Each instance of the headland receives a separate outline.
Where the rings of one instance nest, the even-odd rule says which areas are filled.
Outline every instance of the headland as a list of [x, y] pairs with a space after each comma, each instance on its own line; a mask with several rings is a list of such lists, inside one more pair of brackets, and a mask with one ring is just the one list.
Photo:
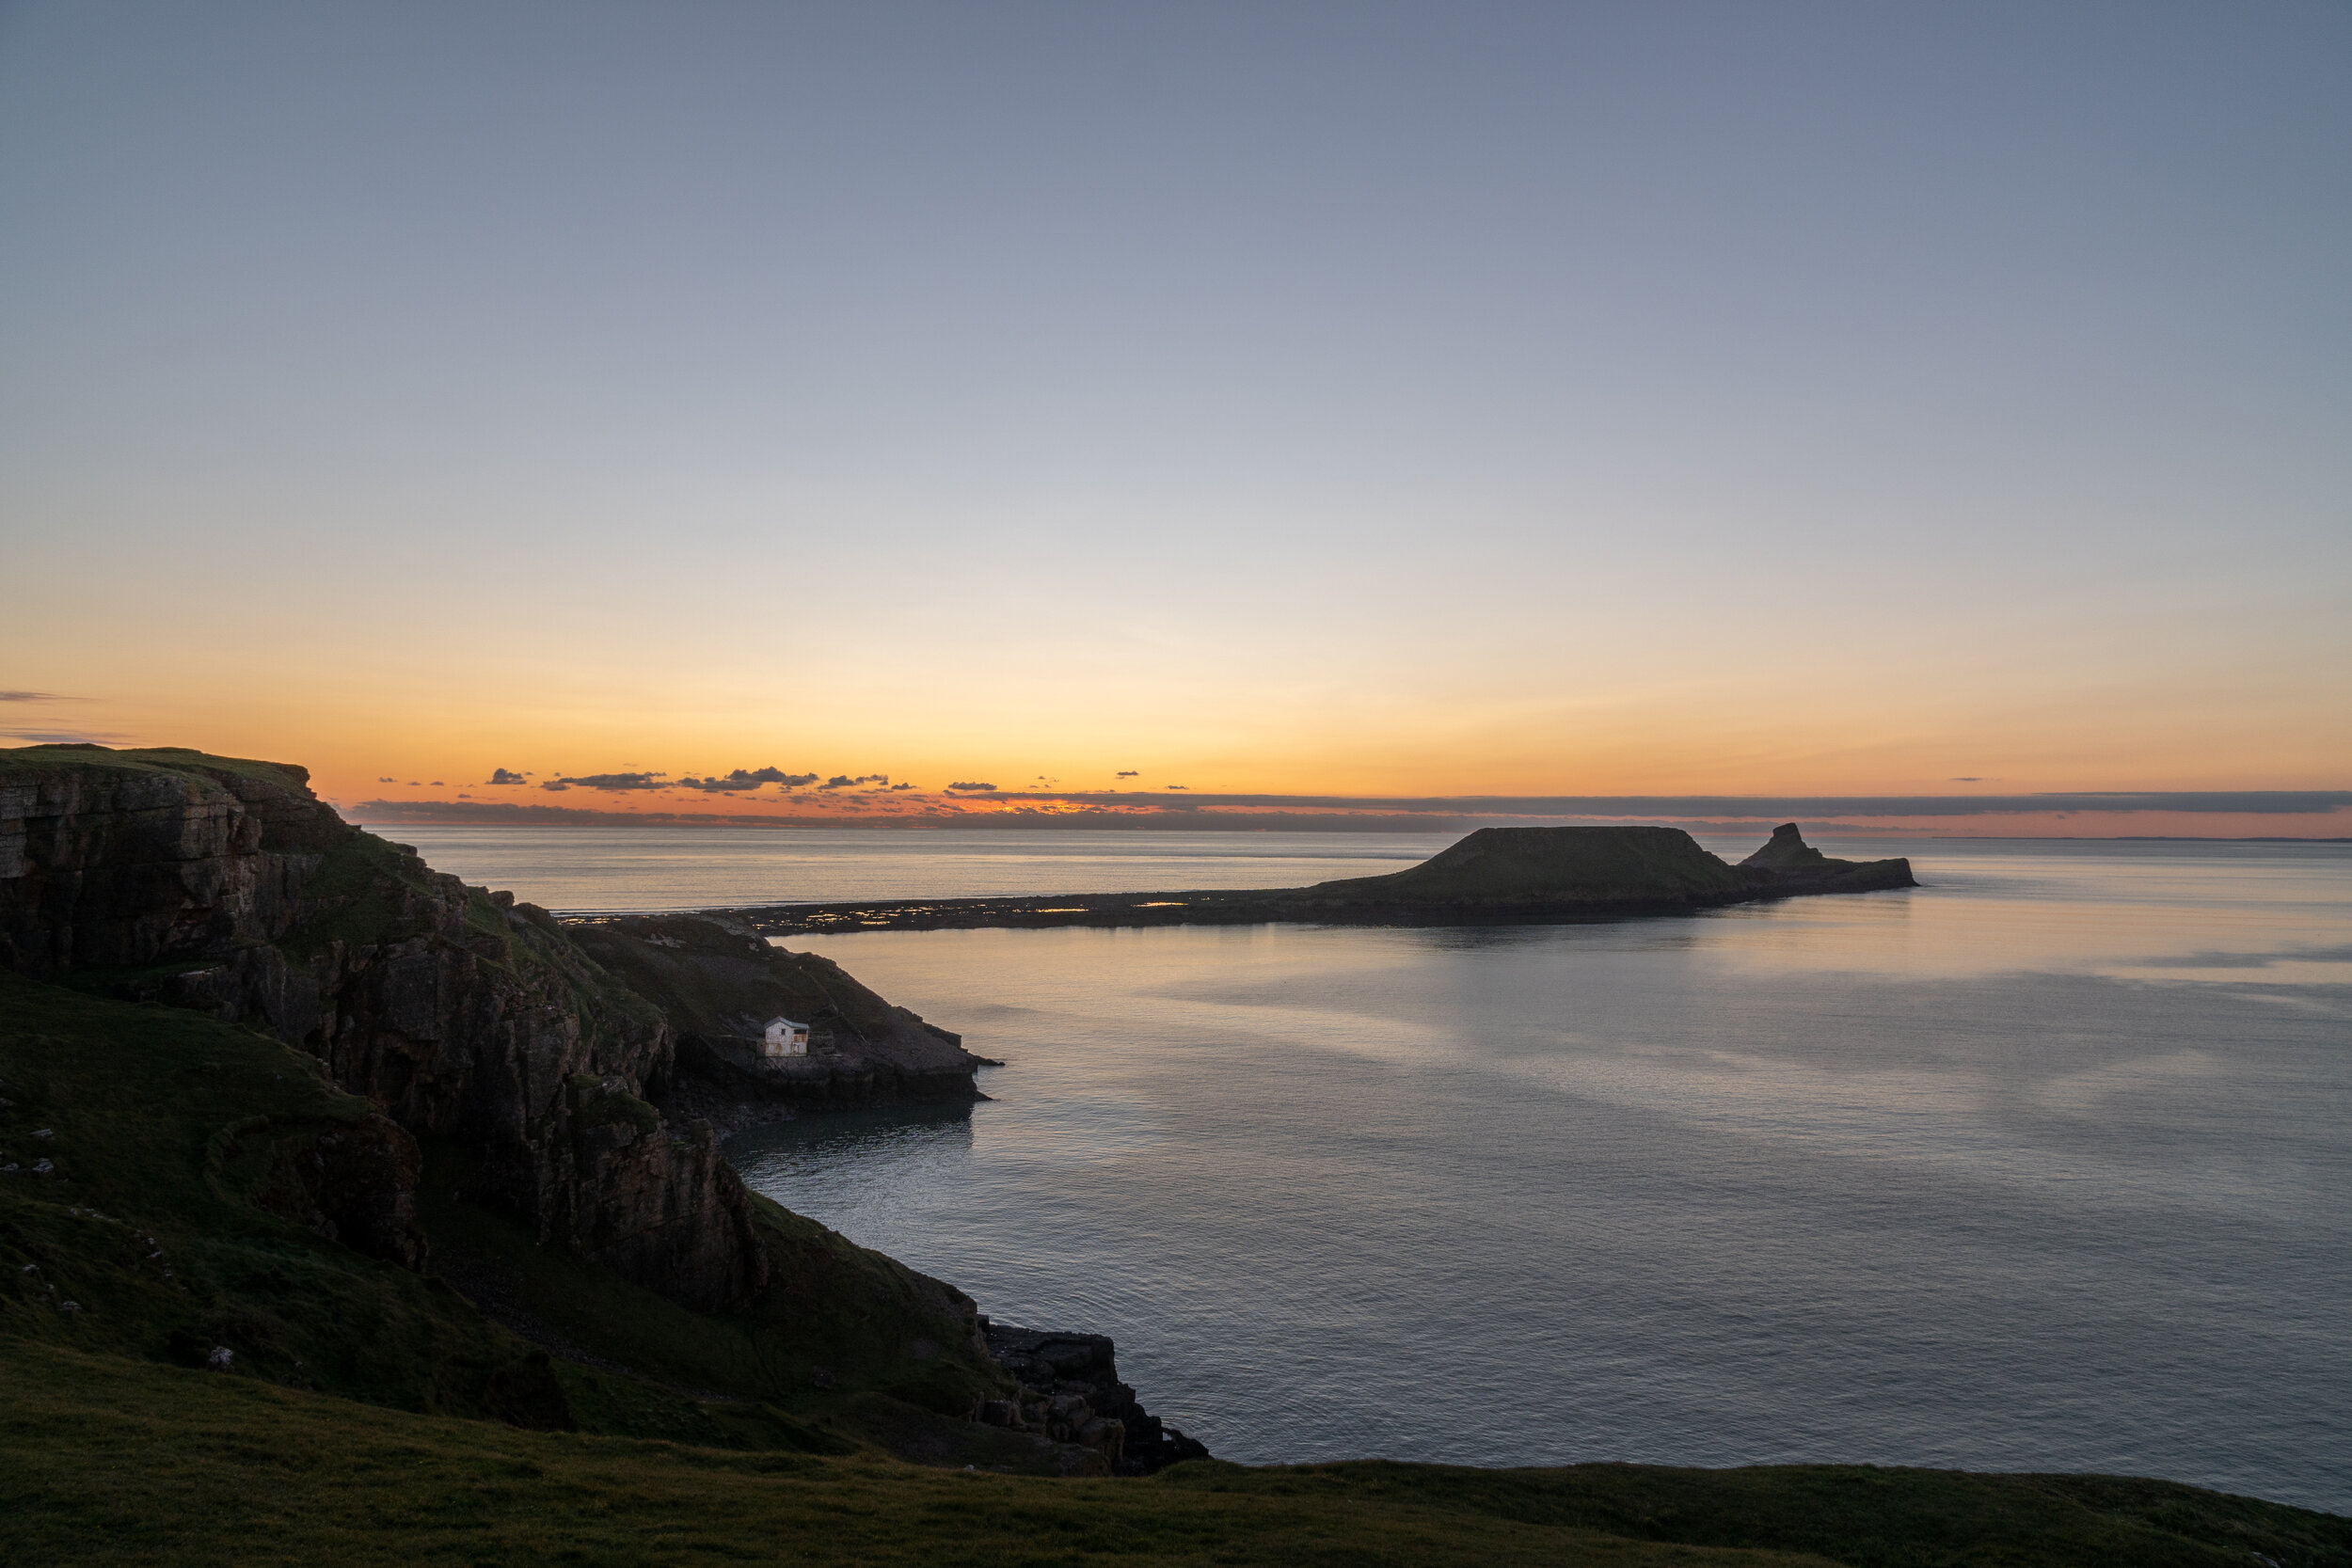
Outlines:
[[1867, 893], [1917, 886], [1908, 859], [1856, 862], [1830, 858], [1804, 843], [1797, 823], [1779, 826], [1762, 848], [1734, 865], [1707, 851], [1684, 830], [1653, 826], [1488, 828], [1476, 831], [1418, 866], [1384, 876], [1327, 881], [1304, 888], [1057, 895], [1024, 897], [876, 900], [781, 905], [708, 911], [771, 936], [872, 929], [1236, 925], [1277, 923], [1395, 926], [1553, 923], [1692, 913], [1718, 907], [1809, 895]]
[[[1142, 1408], [1102, 1336], [992, 1324], [966, 1294], [749, 1192], [720, 1153], [708, 1111], [976, 1093], [959, 1040], [806, 955], [780, 954], [742, 925], [684, 917], [570, 927], [340, 821], [292, 766], [176, 751], [42, 746], [0, 753], [0, 1557], [21, 1562], [1059, 1561], [1720, 1564], [2352, 1564], [2352, 1520], [2157, 1481], [1810, 1465], [1713, 1471], [1607, 1464], [1502, 1471], [1373, 1462], [1249, 1468], [1223, 1463]], [[1759, 864], [1695, 860], [1669, 835], [1470, 840], [1411, 872], [1301, 891], [1332, 909], [1530, 911], [1663, 909], [1910, 881], [1815, 858], [1788, 832]], [[772, 1008], [812, 1028], [805, 1060], [764, 1053]]]

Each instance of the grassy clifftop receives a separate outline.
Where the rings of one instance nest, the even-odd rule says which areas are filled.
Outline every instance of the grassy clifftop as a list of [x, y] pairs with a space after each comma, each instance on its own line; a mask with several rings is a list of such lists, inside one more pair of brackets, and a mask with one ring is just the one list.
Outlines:
[[1698, 1471], [1609, 1465], [1502, 1472], [1371, 1463], [1249, 1470], [1204, 1461], [1147, 1480], [1048, 1480], [911, 1466], [880, 1455], [753, 1452], [515, 1428], [359, 1406], [279, 1387], [43, 1345], [0, 1345], [0, 1551], [13, 1563], [702, 1563], [718, 1561], [999, 1564], [1564, 1565], [1704, 1568], [2247, 1568], [2264, 1562], [2307, 1568], [2352, 1562], [2352, 1522], [2155, 1482], [1838, 1467]]
[[0, 760], [9, 771], [60, 772], [96, 766], [152, 774], [197, 774], [215, 778], [240, 777], [274, 784], [308, 785], [309, 770], [297, 765], [215, 755], [189, 748], [171, 747], [112, 749], [89, 743], [67, 743], [0, 749]]

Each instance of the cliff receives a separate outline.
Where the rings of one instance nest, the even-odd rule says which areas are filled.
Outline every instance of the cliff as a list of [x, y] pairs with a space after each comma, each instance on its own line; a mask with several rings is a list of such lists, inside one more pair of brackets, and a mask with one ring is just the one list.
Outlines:
[[1138, 1402], [1135, 1389], [1119, 1379], [1113, 1339], [1102, 1335], [1034, 1330], [987, 1323], [984, 1333], [993, 1356], [1017, 1381], [1010, 1397], [984, 1402], [980, 1418], [987, 1424], [1082, 1445], [1104, 1454], [1115, 1474], [1151, 1475], [1174, 1464], [1211, 1457], [1204, 1446], [1149, 1413]]
[[311, 795], [300, 768], [172, 750], [112, 753], [97, 748], [43, 747], [0, 754], [0, 962], [37, 978], [70, 978], [83, 989], [180, 1006], [255, 1026], [316, 1055], [342, 1087], [373, 1100], [408, 1134], [457, 1144], [474, 1158], [476, 1190], [555, 1243], [707, 1310], [739, 1303], [764, 1284], [766, 1260], [752, 1236], [743, 1192], [706, 1127], [665, 1123], [642, 1098], [671, 1070], [674, 1045], [659, 1011], [603, 974], [544, 912], [431, 871], [412, 850], [353, 829]]
[[[347, 826], [310, 792], [302, 768], [183, 751], [42, 747], [0, 752], [0, 1062], [18, 1087], [0, 1094], [0, 1133], [37, 1102], [48, 1125], [0, 1152], [0, 1253], [103, 1193], [108, 1210], [169, 1233], [168, 1196], [191, 1183], [220, 1199], [211, 1228], [307, 1237], [318, 1288], [297, 1290], [310, 1355], [279, 1358], [274, 1377], [314, 1380], [339, 1312], [358, 1314], [340, 1338], [348, 1360], [388, 1313], [415, 1316], [417, 1344], [478, 1340], [527, 1368], [529, 1343], [558, 1351], [574, 1395], [588, 1364], [654, 1386], [787, 1403], [879, 1398], [898, 1426], [971, 1413], [1009, 1381], [989, 1357], [971, 1299], [746, 1192], [704, 1120], [663, 1113], [678, 1082], [676, 1038], [661, 1007], [608, 972], [545, 911], [429, 870], [413, 851]], [[290, 1336], [284, 1265], [239, 1263], [189, 1326], [189, 1304], [110, 1296], [103, 1275], [77, 1286], [74, 1323], [107, 1323], [148, 1354], [189, 1335], [261, 1367]], [[819, 961], [794, 958], [771, 985], [801, 975], [828, 992], [843, 1038], [905, 1067], [942, 1069], [969, 1093], [970, 1065], [952, 1042]], [[447, 1402], [445, 1370], [418, 1352], [343, 1380], [364, 1397]], [[668, 1394], [592, 1397], [613, 1431], [692, 1423]], [[476, 1389], [473, 1407], [565, 1422], [579, 1402], [535, 1372], [528, 1397]], [[369, 1258], [428, 1288], [424, 1295], [365, 1273]], [[732, 998], [713, 981], [674, 1006]], [[199, 1151], [193, 1170], [175, 1165], [175, 1140]]]
[[[985, 1061], [963, 1051], [959, 1037], [885, 1001], [819, 954], [784, 952], [740, 922], [692, 916], [635, 916], [570, 922], [565, 928], [582, 952], [661, 1011], [675, 1038], [675, 1067], [660, 1090], [662, 1107], [732, 1128], [784, 1113], [794, 1103], [846, 1104], [894, 1099], [976, 1099], [974, 1073]], [[781, 1016], [812, 1026], [807, 1055], [765, 1058], [758, 1042], [766, 1022]]]

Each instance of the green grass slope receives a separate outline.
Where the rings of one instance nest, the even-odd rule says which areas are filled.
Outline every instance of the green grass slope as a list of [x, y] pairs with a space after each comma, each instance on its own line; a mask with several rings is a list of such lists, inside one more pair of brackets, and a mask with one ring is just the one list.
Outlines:
[[839, 1415], [862, 1395], [881, 1394], [919, 1411], [960, 1418], [981, 1397], [1004, 1393], [1009, 1383], [976, 1363], [956, 1340], [962, 1327], [938, 1283], [755, 1195], [755, 1220], [777, 1266], [775, 1283], [752, 1307], [729, 1314], [699, 1314], [557, 1249], [537, 1247], [523, 1227], [502, 1214], [461, 1201], [463, 1163], [447, 1149], [429, 1149], [421, 1208], [435, 1246], [435, 1265], [498, 1311], [520, 1318], [588, 1361], [621, 1365], [662, 1385], [706, 1392], [722, 1400], [755, 1401], [804, 1418]]
[[[563, 1400], [545, 1354], [505, 1334], [446, 1289], [393, 1264], [366, 1258], [257, 1204], [253, 1195], [278, 1176], [279, 1147], [364, 1128], [374, 1107], [329, 1085], [310, 1058], [264, 1037], [178, 1010], [103, 1001], [0, 973], [0, 1162], [23, 1168], [0, 1180], [0, 1336], [199, 1365], [216, 1346], [232, 1350], [239, 1372], [396, 1406], [554, 1424], [563, 1420]], [[54, 1167], [47, 1177], [27, 1174], [43, 1158]]]
[[[286, 1155], [370, 1123], [373, 1105], [331, 1086], [310, 1056], [257, 1033], [177, 1009], [111, 1001], [0, 973], [0, 1163], [20, 1168], [0, 1178], [0, 1338], [196, 1367], [219, 1347], [233, 1352], [231, 1375], [403, 1409], [738, 1447], [846, 1448], [864, 1431], [967, 1463], [1034, 1465], [1041, 1457], [1009, 1435], [950, 1418], [1007, 1381], [958, 1337], [969, 1333], [946, 1288], [761, 1199], [755, 1216], [780, 1278], [755, 1305], [733, 1315], [699, 1315], [537, 1240], [509, 1217], [459, 1200], [466, 1160], [429, 1144], [417, 1204], [434, 1250], [425, 1275], [356, 1252], [268, 1207], [283, 1181]], [[474, 1305], [486, 1292], [510, 1319], [577, 1354], [554, 1358]], [[819, 1436], [808, 1422], [833, 1418], [845, 1436]]]
[[1049, 1480], [916, 1467], [870, 1452], [838, 1456], [724, 1450], [413, 1415], [238, 1379], [21, 1340], [0, 1343], [0, 1559], [14, 1564], [539, 1563], [675, 1564], [739, 1561], [895, 1564], [1621, 1565], [1714, 1568], [1847, 1564], [1853, 1568], [2209, 1568], [2352, 1563], [2352, 1522], [2160, 1483], [1837, 1467], [1692, 1471], [1605, 1465], [1511, 1472], [1376, 1464], [1248, 1470], [1210, 1462], [1181, 1466], [1150, 1480]]

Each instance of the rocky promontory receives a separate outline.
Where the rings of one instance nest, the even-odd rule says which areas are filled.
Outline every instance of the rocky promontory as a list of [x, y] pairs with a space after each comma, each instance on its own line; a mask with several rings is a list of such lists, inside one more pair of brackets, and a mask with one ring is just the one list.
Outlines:
[[[660, 915], [567, 921], [566, 929], [583, 953], [660, 1009], [675, 1036], [675, 1067], [660, 1090], [661, 1104], [676, 1114], [702, 1116], [726, 1132], [787, 1113], [795, 1106], [834, 1107], [895, 1100], [975, 1100], [975, 1071], [988, 1062], [962, 1050], [960, 1037], [882, 999], [820, 954], [788, 952], [773, 945], [746, 923], [720, 917]], [[805, 1054], [770, 1055], [762, 1050], [765, 1025], [786, 1018], [809, 1028]]]
[[1907, 858], [1860, 863], [1833, 859], [1805, 845], [1796, 823], [1779, 826], [1767, 845], [1735, 866], [1704, 849], [1685, 830], [1650, 826], [1493, 828], [1478, 830], [1420, 865], [1384, 876], [1328, 881], [1305, 888], [1058, 895], [1038, 897], [870, 901], [770, 906], [722, 912], [771, 936], [878, 929], [1221, 925], [1289, 923], [1406, 926], [1539, 923], [1689, 913], [1718, 907], [1804, 895], [1871, 892], [1917, 886]]
[[432, 871], [413, 850], [352, 828], [310, 792], [303, 768], [170, 749], [129, 752], [57, 745], [0, 753], [0, 963], [37, 979], [65, 980], [85, 990], [184, 1007], [260, 1029], [309, 1053], [344, 1090], [370, 1098], [402, 1132], [462, 1151], [470, 1193], [517, 1217], [551, 1243], [702, 1310], [738, 1306], [765, 1286], [768, 1263], [753, 1234], [743, 1191], [707, 1125], [666, 1121], [644, 1098], [672, 1071], [674, 1040], [660, 1009], [599, 971], [545, 911]]
[[[0, 1132], [30, 1114], [40, 1156], [0, 1160], [0, 1206], [31, 1204], [22, 1224], [0, 1212], [0, 1250], [31, 1249], [24, 1279], [72, 1259], [71, 1245], [31, 1241], [42, 1226], [75, 1227], [102, 1191], [110, 1209], [154, 1210], [192, 1178], [261, 1248], [327, 1247], [300, 1277], [266, 1261], [119, 1297], [89, 1278], [71, 1305], [137, 1354], [212, 1356], [314, 1387], [322, 1376], [397, 1403], [450, 1401], [537, 1425], [597, 1422], [614, 1432], [736, 1431], [744, 1401], [833, 1411], [896, 1452], [1098, 1474], [1120, 1463], [1129, 1416], [1142, 1454], [1163, 1452], [1157, 1423], [1099, 1388], [1087, 1421], [997, 1431], [978, 1420], [987, 1401], [1018, 1405], [1023, 1385], [993, 1357], [971, 1298], [750, 1193], [720, 1154], [713, 1118], [734, 1125], [808, 1106], [902, 1098], [972, 1100], [977, 1066], [955, 1035], [883, 1000], [820, 956], [781, 952], [742, 924], [679, 916], [564, 926], [535, 907], [431, 870], [414, 851], [350, 826], [310, 792], [301, 768], [177, 750], [50, 746], [0, 752]], [[780, 1016], [810, 1027], [806, 1054], [771, 1056], [759, 1037]], [[140, 1116], [161, 1119], [123, 1147], [103, 1164], [88, 1153]], [[829, 1443], [777, 1414], [760, 1442]], [[206, 1092], [159, 1091], [157, 1062], [181, 1085], [192, 1069]], [[583, 1367], [642, 1386], [619, 1396]], [[466, 1344], [462, 1370], [428, 1347]], [[215, 1246], [217, 1237], [183, 1230], [181, 1245]], [[408, 1285], [363, 1274], [388, 1263]]]
[[980, 1418], [987, 1424], [1087, 1447], [1100, 1452], [1114, 1474], [1145, 1475], [1184, 1460], [1210, 1457], [1207, 1448], [1143, 1409], [1134, 1388], [1119, 1380], [1114, 1341], [1107, 1336], [1062, 1331], [1041, 1331], [984, 1322], [987, 1342], [995, 1358], [1018, 1382], [1009, 1397], [984, 1402]]

